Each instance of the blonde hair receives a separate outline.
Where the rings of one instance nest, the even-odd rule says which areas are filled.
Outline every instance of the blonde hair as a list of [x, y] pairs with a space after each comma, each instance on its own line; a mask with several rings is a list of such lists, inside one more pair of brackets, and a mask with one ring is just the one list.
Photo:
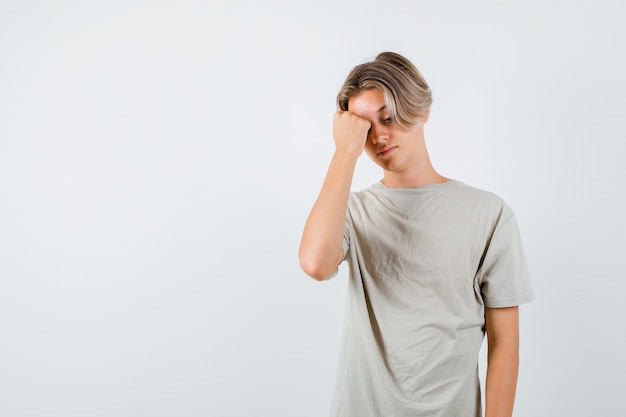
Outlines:
[[337, 96], [337, 105], [340, 110], [347, 111], [349, 100], [364, 90], [375, 89], [381, 91], [393, 119], [400, 127], [408, 129], [418, 124], [419, 120], [428, 114], [432, 101], [432, 94], [430, 88], [417, 68], [407, 59], [399, 54], [392, 52], [382, 52], [372, 61], [361, 64], [353, 68], [350, 72]]

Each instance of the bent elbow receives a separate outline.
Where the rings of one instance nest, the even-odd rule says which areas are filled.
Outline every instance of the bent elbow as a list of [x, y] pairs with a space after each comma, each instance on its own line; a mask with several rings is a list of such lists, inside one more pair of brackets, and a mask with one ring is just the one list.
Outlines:
[[311, 261], [310, 259], [300, 257], [300, 263], [301, 269], [310, 277], [318, 281], [323, 281], [327, 279], [330, 274], [325, 274], [320, 266], [318, 262]]
[[317, 281], [323, 281], [329, 278], [333, 273], [336, 270], [330, 267], [329, 267], [328, 263], [323, 261], [319, 256], [314, 256], [305, 253], [301, 250], [299, 254], [299, 261], [301, 269], [309, 276]]

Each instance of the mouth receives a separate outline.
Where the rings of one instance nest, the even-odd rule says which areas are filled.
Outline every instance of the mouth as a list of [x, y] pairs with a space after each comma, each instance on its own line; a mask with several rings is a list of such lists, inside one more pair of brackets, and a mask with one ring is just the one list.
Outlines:
[[376, 154], [379, 156], [385, 156], [389, 154], [394, 151], [397, 147], [398, 146], [390, 146], [383, 149]]

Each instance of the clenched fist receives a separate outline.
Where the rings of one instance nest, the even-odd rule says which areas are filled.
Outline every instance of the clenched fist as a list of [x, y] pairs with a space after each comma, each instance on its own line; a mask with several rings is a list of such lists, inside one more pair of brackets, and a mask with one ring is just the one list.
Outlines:
[[364, 149], [366, 143], [368, 132], [371, 126], [370, 122], [347, 111], [339, 111], [334, 115], [333, 126], [333, 135], [337, 151], [356, 156], [360, 156]]

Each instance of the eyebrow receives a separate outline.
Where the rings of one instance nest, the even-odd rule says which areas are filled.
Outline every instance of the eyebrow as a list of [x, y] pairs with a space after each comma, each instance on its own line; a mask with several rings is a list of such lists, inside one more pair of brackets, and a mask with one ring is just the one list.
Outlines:
[[378, 113], [382, 112], [387, 107], [386, 104], [382, 106], [377, 112]]

